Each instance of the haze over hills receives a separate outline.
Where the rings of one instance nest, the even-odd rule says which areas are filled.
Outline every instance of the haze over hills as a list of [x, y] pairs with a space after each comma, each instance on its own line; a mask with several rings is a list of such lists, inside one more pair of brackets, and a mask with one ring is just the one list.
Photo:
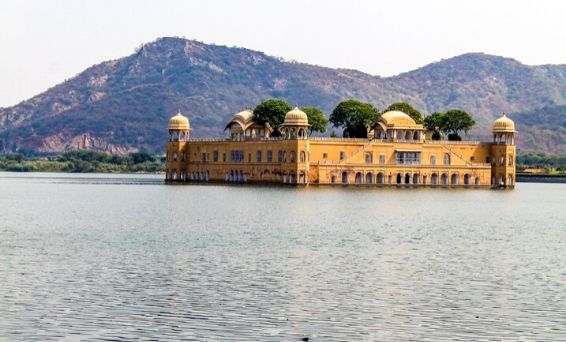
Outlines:
[[474, 53], [453, 57], [394, 77], [382, 78], [353, 70], [337, 69], [286, 61], [247, 49], [212, 45], [179, 38], [162, 38], [145, 45], [130, 56], [92, 66], [76, 76], [30, 99], [8, 108], [0, 108], [0, 150], [29, 149], [45, 152], [54, 152], [75, 148], [92, 148], [118, 153], [124, 153], [142, 148], [160, 152], [164, 147], [168, 118], [179, 109], [191, 119], [192, 136], [222, 136], [224, 126], [232, 114], [246, 107], [253, 107], [264, 99], [276, 97], [301, 106], [320, 106], [328, 116], [342, 99], [357, 98], [371, 103], [381, 110], [394, 101], [406, 101], [425, 113], [460, 107], [472, 114], [478, 124], [469, 136], [489, 135], [492, 121], [502, 113], [524, 112], [510, 117], [516, 120], [519, 129], [518, 146], [523, 149], [566, 154], [566, 105], [566, 74], [566, 65], [526, 66], [512, 59]]

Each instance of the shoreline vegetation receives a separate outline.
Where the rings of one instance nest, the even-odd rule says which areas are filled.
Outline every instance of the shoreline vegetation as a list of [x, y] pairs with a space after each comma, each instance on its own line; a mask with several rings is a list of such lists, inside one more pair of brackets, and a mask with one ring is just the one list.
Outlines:
[[72, 150], [57, 154], [42, 155], [33, 153], [18, 153], [0, 156], [0, 171], [21, 172], [54, 172], [77, 173], [160, 173], [165, 171], [165, 157], [160, 155], [154, 155], [144, 151], [131, 153], [126, 156], [114, 155], [104, 152], [89, 150]]
[[[19, 172], [56, 172], [79, 173], [161, 173], [165, 171], [165, 156], [142, 151], [129, 154], [125, 156], [115, 155], [105, 152], [90, 150], [72, 150], [57, 154], [40, 154], [33, 152], [13, 153], [0, 156], [0, 171]], [[517, 155], [517, 175], [526, 176], [531, 175], [561, 177], [566, 177], [566, 155], [557, 155], [538, 152], [529, 152]]]

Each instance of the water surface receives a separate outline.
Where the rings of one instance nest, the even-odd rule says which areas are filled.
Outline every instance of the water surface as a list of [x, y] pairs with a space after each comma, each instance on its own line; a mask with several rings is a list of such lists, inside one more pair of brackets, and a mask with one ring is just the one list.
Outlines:
[[297, 341], [307, 336], [312, 341], [457, 341], [522, 340], [555, 341], [566, 340], [566, 184], [519, 184], [514, 191], [450, 189], [231, 186], [219, 185], [163, 185], [162, 176], [114, 175], [16, 174], [0, 172], [0, 340], [13, 341], [183, 340], [248, 341]]

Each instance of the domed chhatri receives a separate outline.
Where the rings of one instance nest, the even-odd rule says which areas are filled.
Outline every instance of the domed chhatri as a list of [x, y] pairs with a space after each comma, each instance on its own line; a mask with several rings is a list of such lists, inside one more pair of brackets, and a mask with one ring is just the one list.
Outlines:
[[494, 121], [493, 126], [493, 132], [496, 133], [515, 133], [515, 126], [514, 121], [507, 117], [504, 113], [503, 116]]
[[285, 115], [285, 119], [283, 125], [284, 126], [307, 126], [309, 125], [308, 121], [308, 117], [306, 113], [301, 110], [297, 107], [296, 107], [290, 111]]
[[189, 119], [181, 114], [180, 111], [174, 116], [169, 119], [168, 129], [171, 130], [190, 130], [190, 126]]
[[242, 110], [232, 115], [225, 129], [228, 135], [224, 138], [189, 138], [189, 120], [179, 113], [170, 119], [166, 158], [166, 181], [195, 182], [215, 182], [309, 184], [384, 186], [499, 187], [515, 187], [516, 148], [514, 138], [516, 133], [513, 121], [504, 115], [493, 122], [493, 142], [429, 140], [424, 125], [418, 123], [406, 113], [396, 110], [385, 112], [371, 125], [367, 127], [367, 138], [309, 137], [310, 127], [307, 113], [296, 107], [286, 113], [280, 126], [272, 128], [269, 124], [256, 121], [252, 109]]
[[309, 126], [307, 114], [301, 110], [297, 107], [286, 113], [283, 125], [282, 126], [282, 131], [286, 139], [308, 139], [308, 130]]

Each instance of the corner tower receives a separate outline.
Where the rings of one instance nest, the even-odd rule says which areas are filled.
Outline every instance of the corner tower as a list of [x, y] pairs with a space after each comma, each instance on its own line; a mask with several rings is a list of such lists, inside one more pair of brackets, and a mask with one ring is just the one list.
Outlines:
[[188, 143], [190, 132], [190, 126], [189, 119], [179, 112], [169, 120], [168, 129], [168, 139], [166, 151], [166, 181], [183, 181], [187, 180], [186, 164], [188, 161]]
[[492, 130], [493, 134], [493, 142], [491, 148], [491, 161], [492, 165], [491, 180], [492, 186], [509, 187], [513, 187], [515, 183], [515, 174], [516, 169], [515, 165], [516, 157], [515, 134], [516, 134], [515, 123], [504, 114], [503, 116], [494, 121]]

